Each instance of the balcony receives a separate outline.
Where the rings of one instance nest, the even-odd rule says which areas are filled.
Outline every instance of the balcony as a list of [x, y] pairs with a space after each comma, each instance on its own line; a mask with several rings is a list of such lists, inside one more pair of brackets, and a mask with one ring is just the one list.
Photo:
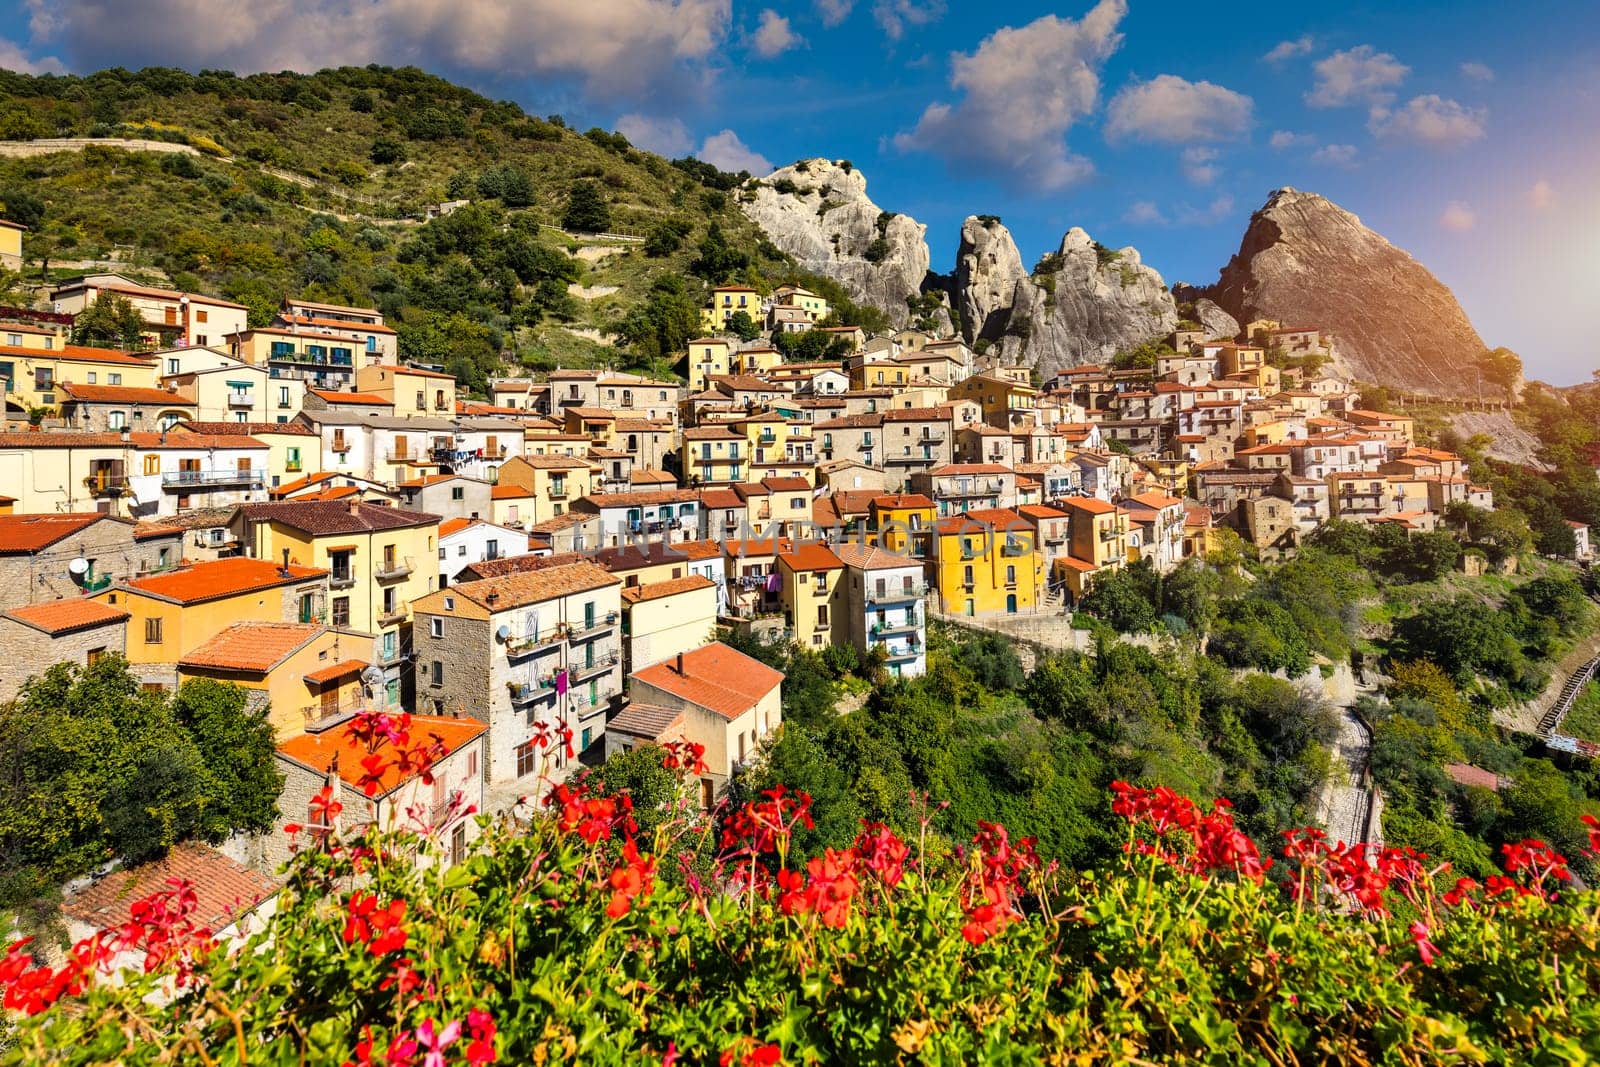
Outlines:
[[1032, 550], [1031, 545], [1025, 542], [1017, 541], [1007, 541], [1002, 547], [1002, 556], [1007, 557], [1019, 557], [1029, 554]]
[[191, 470], [166, 473], [162, 475], [163, 488], [171, 490], [202, 488], [239, 487], [257, 489], [264, 487], [265, 471], [253, 469], [235, 469], [207, 471]]
[[921, 628], [922, 622], [913, 612], [910, 618], [901, 622], [891, 622], [874, 623], [871, 627], [870, 632], [873, 637], [884, 638], [916, 632]]
[[[398, 663], [407, 655], [397, 644], [391, 647], [381, 647], [376, 657], [380, 665], [390, 665]], [[343, 625], [348, 626], [348, 619]]]
[[875, 446], [875, 442], [870, 438], [866, 438], [859, 442], [856, 448], [861, 451], [871, 451]]
[[243, 391], [230, 391], [227, 398], [227, 403], [230, 408], [250, 408], [254, 406], [254, 401], [252, 396], [249, 392]]
[[555, 694], [555, 675], [551, 673], [532, 683], [507, 683], [511, 704], [516, 707], [522, 707], [547, 699]]
[[347, 569], [343, 571], [336, 569], [330, 573], [329, 588], [335, 590], [349, 589], [355, 585], [355, 578], [353, 572]]
[[547, 493], [548, 500], [555, 501], [566, 500], [569, 496], [569, 492], [565, 485], [560, 485], [552, 484]]
[[927, 586], [923, 584], [915, 584], [910, 588], [886, 589], [882, 591], [870, 591], [866, 597], [866, 604], [873, 607], [886, 606], [914, 601], [922, 598], [927, 592]]
[[594, 662], [575, 666], [570, 668], [570, 673], [574, 681], [585, 681], [594, 676], [607, 672], [619, 662], [619, 653], [614, 651], [595, 655]]
[[381, 609], [377, 620], [380, 627], [388, 627], [402, 622], [409, 616], [409, 601], [397, 601], [389, 607]]
[[84, 478], [84, 484], [92, 496], [96, 497], [113, 498], [120, 497], [128, 488], [127, 478], [107, 475], [93, 474]]
[[509, 637], [504, 644], [508, 660], [519, 660], [538, 653], [556, 648], [566, 637], [565, 628], [558, 627], [541, 635], [519, 637]]
[[414, 570], [411, 557], [387, 557], [377, 564], [374, 570], [374, 577], [379, 581], [390, 581], [402, 579], [410, 575]]
[[335, 438], [330, 446], [330, 450], [337, 453], [348, 453], [351, 449], [351, 443], [343, 438]]
[[618, 618], [618, 612], [613, 611], [601, 616], [568, 624], [568, 640], [573, 643], [591, 640], [615, 628]]
[[430, 464], [435, 461], [431, 458], [426, 456], [419, 450], [408, 449], [401, 450], [389, 449], [385, 454], [386, 461], [390, 463], [403, 464]]
[[112, 584], [112, 578], [110, 574], [95, 575], [91, 574], [84, 579], [82, 586], [85, 593], [94, 593], [104, 590]]
[[922, 651], [920, 645], [911, 645], [902, 649], [889, 648], [887, 660], [890, 663], [904, 663], [913, 661], [921, 657]]
[[369, 703], [364, 695], [358, 692], [344, 700], [333, 704], [315, 704], [302, 706], [301, 710], [304, 721], [303, 728], [307, 733], [316, 734], [340, 726], [369, 708]]

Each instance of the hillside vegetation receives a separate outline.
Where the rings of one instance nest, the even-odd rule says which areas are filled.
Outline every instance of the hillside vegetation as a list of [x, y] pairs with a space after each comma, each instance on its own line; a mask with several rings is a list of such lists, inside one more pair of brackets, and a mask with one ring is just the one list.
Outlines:
[[[532, 367], [605, 361], [655, 365], [693, 335], [704, 284], [734, 277], [756, 284], [801, 277], [732, 202], [741, 178], [690, 158], [672, 162], [634, 148], [618, 133], [570, 130], [559, 116], [539, 118], [414, 69], [371, 67], [245, 77], [164, 69], [102, 71], [85, 77], [33, 77], [0, 72], [0, 140], [64, 137], [138, 138], [190, 145], [197, 154], [136, 152], [103, 146], [0, 161], [0, 201], [7, 216], [28, 225], [28, 281], [79, 273], [81, 264], [114, 261], [134, 277], [247, 303], [253, 324], [263, 324], [286, 292], [331, 302], [378, 306], [400, 330], [403, 356], [456, 367], [463, 380], [478, 386], [506, 351]], [[445, 218], [424, 222], [426, 206], [446, 200], [473, 201]], [[633, 235], [631, 242], [574, 235], [563, 230]], [[595, 342], [621, 336], [623, 353]]]

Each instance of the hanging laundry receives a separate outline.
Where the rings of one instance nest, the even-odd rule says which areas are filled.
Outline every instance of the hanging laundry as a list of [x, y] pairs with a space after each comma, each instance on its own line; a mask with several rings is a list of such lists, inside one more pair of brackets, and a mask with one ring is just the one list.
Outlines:
[[568, 690], [568, 672], [564, 669], [557, 672], [555, 678], [556, 692], [558, 696], [566, 694]]
[[782, 586], [781, 572], [773, 571], [767, 578], [765, 589], [770, 593], [777, 593], [781, 592]]

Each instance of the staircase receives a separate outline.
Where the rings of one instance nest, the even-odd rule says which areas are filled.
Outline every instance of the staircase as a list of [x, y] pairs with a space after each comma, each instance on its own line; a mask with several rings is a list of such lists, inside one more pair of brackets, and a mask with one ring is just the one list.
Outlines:
[[1047, 588], [1039, 605], [1043, 612], [1052, 614], [1057, 613], [1065, 613], [1065, 598], [1060, 588]]
[[1584, 686], [1594, 677], [1597, 669], [1600, 665], [1600, 657], [1590, 661], [1570, 676], [1555, 701], [1542, 717], [1538, 725], [1538, 734], [1547, 737], [1557, 731], [1561, 723]]

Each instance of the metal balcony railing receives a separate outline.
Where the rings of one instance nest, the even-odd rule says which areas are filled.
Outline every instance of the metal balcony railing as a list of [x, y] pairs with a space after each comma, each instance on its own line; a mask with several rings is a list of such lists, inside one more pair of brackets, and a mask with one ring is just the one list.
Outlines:
[[929, 588], [924, 584], [919, 583], [907, 588], [887, 588], [882, 591], [869, 591], [866, 596], [866, 603], [871, 606], [896, 604], [919, 599], [927, 594]]
[[260, 489], [264, 484], [265, 471], [253, 469], [236, 469], [232, 470], [192, 471], [169, 472], [162, 475], [163, 487], [174, 489], [204, 487], [241, 486]]
[[377, 564], [374, 570], [374, 577], [380, 581], [387, 581], [400, 579], [409, 576], [414, 570], [411, 557], [391, 557], [384, 559]]
[[590, 640], [615, 627], [620, 613], [612, 611], [602, 615], [598, 615], [592, 620], [586, 619], [568, 624], [568, 641], [573, 642]]
[[229, 407], [241, 407], [248, 408], [253, 406], [253, 398], [249, 392], [231, 391], [228, 395], [227, 402]]
[[117, 497], [123, 494], [128, 488], [128, 483], [126, 477], [114, 477], [107, 475], [89, 475], [84, 480], [84, 484], [93, 496]]
[[403, 621], [408, 616], [409, 606], [408, 601], [398, 601], [391, 606], [380, 610], [378, 617], [379, 626], [388, 626]]
[[555, 629], [531, 636], [509, 637], [504, 646], [508, 659], [522, 659], [541, 650], [551, 650], [558, 646], [566, 637], [565, 627], [557, 627]]
[[515, 706], [523, 706], [546, 699], [555, 694], [555, 678], [553, 673], [530, 683], [507, 683], [511, 702]]

